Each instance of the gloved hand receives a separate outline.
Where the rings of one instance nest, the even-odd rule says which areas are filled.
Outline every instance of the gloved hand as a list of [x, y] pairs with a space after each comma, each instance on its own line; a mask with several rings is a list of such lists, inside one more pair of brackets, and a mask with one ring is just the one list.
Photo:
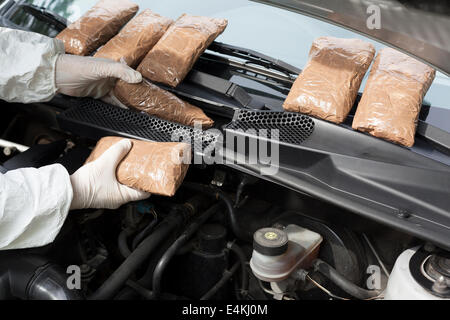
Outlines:
[[145, 192], [133, 189], [118, 182], [116, 176], [116, 169], [121, 160], [123, 159], [132, 147], [132, 141], [124, 139], [112, 146], [94, 161], [84, 165], [73, 174], [70, 178], [73, 190], [73, 199], [70, 209], [99, 208], [116, 209], [126, 202], [141, 200], [150, 196], [150, 194]]
[[142, 81], [142, 77], [140, 73], [129, 67], [125, 64], [102, 58], [89, 57], [66, 54], [61, 54], [56, 61], [55, 74], [55, 81], [58, 92], [75, 97], [87, 97], [100, 98], [107, 94], [113, 87], [117, 79], [121, 79], [129, 83], [138, 83]]

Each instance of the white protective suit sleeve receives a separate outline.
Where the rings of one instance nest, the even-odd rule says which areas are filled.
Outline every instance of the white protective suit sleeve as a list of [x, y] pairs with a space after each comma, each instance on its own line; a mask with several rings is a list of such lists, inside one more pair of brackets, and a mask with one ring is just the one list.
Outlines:
[[[36, 247], [45, 245], [53, 241], [62, 226], [67, 215], [73, 197], [69, 174], [62, 165], [52, 165], [37, 169], [29, 168], [14, 170], [4, 174], [0, 174], [0, 250]], [[58, 56], [64, 53], [64, 44], [60, 41], [35, 33], [0, 27], [0, 98], [9, 102], [16, 102], [27, 103], [48, 101], [56, 94], [57, 90], [55, 83], [55, 66]]]
[[56, 94], [57, 90], [55, 83], [55, 66], [57, 59], [60, 54], [64, 54], [64, 45], [62, 41], [55, 39], [36, 33], [0, 27], [0, 98], [9, 102], [13, 102], [28, 103], [49, 101]]
[[33, 168], [16, 169], [0, 175], [0, 250], [39, 247], [52, 242], [60, 230], [69, 211], [73, 196], [73, 192], [68, 172], [61, 164], [54, 164], [37, 169]]

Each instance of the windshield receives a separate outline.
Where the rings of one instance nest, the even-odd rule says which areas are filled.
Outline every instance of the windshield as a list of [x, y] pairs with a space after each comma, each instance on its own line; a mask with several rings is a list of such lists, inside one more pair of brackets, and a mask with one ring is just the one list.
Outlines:
[[[378, 50], [385, 45], [348, 30], [322, 21], [285, 10], [245, 0], [208, 0], [206, 5], [205, 0], [182, 0], [150, 1], [136, 0], [135, 3], [139, 4], [141, 8], [149, 8], [158, 13], [175, 19], [184, 12], [188, 13], [216, 17], [227, 18], [229, 22], [227, 29], [217, 40], [218, 41], [254, 50], [284, 61], [302, 69], [307, 62], [310, 45], [315, 38], [325, 35], [347, 38], [359, 38], [371, 42]], [[93, 5], [93, 1], [81, 0], [28, 0], [24, 2], [44, 7], [66, 18], [70, 21], [74, 21]], [[436, 77], [423, 102], [436, 107], [450, 108], [449, 94], [450, 90], [450, 78], [437, 71]], [[26, 18], [18, 16], [14, 22], [20, 25], [20, 19]], [[359, 91], [364, 89], [365, 79]]]

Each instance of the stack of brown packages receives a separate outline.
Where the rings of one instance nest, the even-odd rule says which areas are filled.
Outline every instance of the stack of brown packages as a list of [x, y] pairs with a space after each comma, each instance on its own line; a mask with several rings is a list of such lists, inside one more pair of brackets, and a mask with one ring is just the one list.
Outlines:
[[[163, 196], [173, 196], [183, 181], [189, 167], [191, 152], [190, 145], [184, 143], [170, 142], [154, 142], [134, 140], [130, 139], [133, 145], [129, 152], [117, 167], [116, 176], [119, 182], [132, 188]], [[86, 162], [87, 163], [94, 161], [113, 145], [123, 139], [119, 137], [104, 137], [98, 141], [97, 145], [90, 155]]]
[[340, 123], [345, 120], [355, 101], [362, 80], [373, 59], [375, 52], [373, 45], [358, 39], [345, 39], [330, 37], [319, 37], [313, 43], [309, 55], [310, 60], [296, 80], [283, 105], [285, 111], [299, 112], [312, 115], [331, 122]]
[[123, 29], [104, 46], [98, 50], [94, 56], [98, 57], [111, 59], [115, 61], [123, 61], [130, 67], [135, 68], [149, 51], [158, 41], [163, 35], [167, 29], [174, 21], [154, 13], [150, 10], [146, 9], [128, 23], [126, 25]]
[[135, 15], [139, 8], [137, 5], [127, 0], [100, 0], [96, 5], [86, 12], [83, 16], [63, 30], [56, 37], [64, 42], [66, 53], [78, 55], [88, 55], [104, 44], [110, 39], [115, 36], [122, 26], [124, 25]]
[[172, 121], [189, 126], [194, 126], [195, 123], [200, 124], [204, 130], [214, 125], [213, 120], [206, 116], [201, 109], [188, 103], [183, 101], [173, 94], [145, 80], [138, 84], [130, 84], [120, 79], [115, 86], [114, 93], [115, 97], [124, 105], [147, 113], [166, 120]]
[[204, 17], [194, 16], [183, 14], [167, 31], [161, 39], [147, 55], [137, 69], [145, 77], [155, 82], [159, 82], [174, 87], [178, 85], [183, 80], [199, 57], [212, 42], [219, 35], [224, 31], [227, 25], [227, 20]]
[[376, 58], [363, 94], [355, 115], [352, 126], [356, 130], [367, 132], [374, 136], [388, 140], [395, 143], [410, 147], [414, 144], [415, 131], [423, 98], [430, 86], [435, 76], [435, 70], [423, 63], [391, 48], [381, 49]]

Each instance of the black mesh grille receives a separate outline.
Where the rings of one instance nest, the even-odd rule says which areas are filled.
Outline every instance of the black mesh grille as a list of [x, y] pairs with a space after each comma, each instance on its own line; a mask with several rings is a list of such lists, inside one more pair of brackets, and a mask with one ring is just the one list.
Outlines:
[[262, 129], [268, 129], [268, 134], [267, 138], [271, 138], [271, 130], [278, 129], [279, 136], [278, 139], [283, 142], [295, 144], [299, 144], [306, 140], [312, 133], [314, 129], [314, 121], [309, 117], [298, 113], [270, 111], [254, 111], [240, 110], [236, 113], [232, 122], [226, 126], [226, 129], [233, 130], [241, 130], [248, 131], [253, 129], [259, 131]]
[[168, 142], [173, 141], [173, 136], [178, 137], [177, 141], [183, 141], [183, 139], [190, 139], [192, 146], [201, 144], [203, 148], [215, 142], [216, 136], [210, 133], [187, 126], [163, 120], [144, 113], [136, 112], [132, 110], [119, 108], [94, 99], [81, 99], [78, 105], [67, 110], [58, 116], [60, 126], [64, 129], [87, 137], [98, 138], [99, 135], [111, 135], [111, 134], [136, 138], [141, 138], [159, 142]]

